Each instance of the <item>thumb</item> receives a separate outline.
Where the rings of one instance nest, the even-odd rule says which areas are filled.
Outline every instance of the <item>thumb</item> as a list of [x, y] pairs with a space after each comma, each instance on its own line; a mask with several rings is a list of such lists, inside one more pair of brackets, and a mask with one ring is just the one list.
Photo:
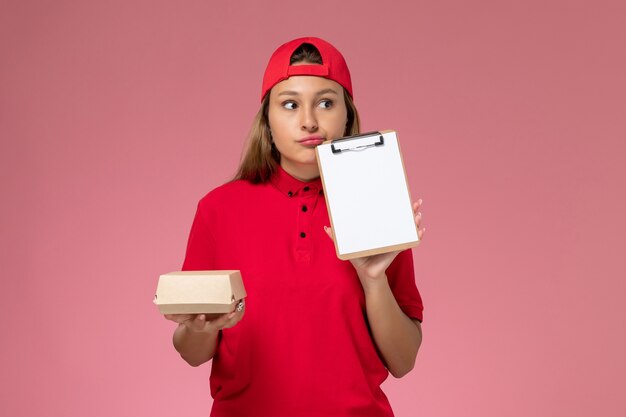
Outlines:
[[324, 226], [324, 229], [326, 233], [331, 240], [334, 240], [334, 236], [333, 233], [332, 228], [327, 226]]

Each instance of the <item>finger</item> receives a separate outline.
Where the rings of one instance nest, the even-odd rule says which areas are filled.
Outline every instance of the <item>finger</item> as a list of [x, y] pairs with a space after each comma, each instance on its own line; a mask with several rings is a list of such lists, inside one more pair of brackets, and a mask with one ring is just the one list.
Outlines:
[[420, 207], [421, 207], [423, 199], [419, 199], [415, 202], [413, 202], [412, 206], [414, 214], [414, 216], [418, 212]]
[[184, 323], [185, 321], [190, 320], [192, 316], [187, 314], [167, 314], [163, 316], [168, 320], [170, 320], [180, 324], [180, 323]]
[[236, 314], [236, 310], [232, 312], [223, 314], [214, 320], [208, 323], [212, 326], [217, 329], [222, 329], [232, 316]]
[[333, 232], [331, 227], [325, 226], [324, 225], [324, 230], [331, 240], [334, 240], [334, 237]]
[[418, 233], [419, 240], [422, 240], [423, 238], [423, 236], [425, 232], [426, 228], [423, 228], [419, 230]]
[[202, 314], [198, 314], [193, 317], [191, 317], [187, 320], [185, 321], [185, 325], [186, 325], [194, 330], [203, 330], [207, 322], [206, 319], [206, 315]]
[[229, 313], [229, 318], [223, 326], [223, 328], [230, 328], [236, 325], [243, 317], [245, 313], [245, 311], [236, 311], [230, 314]]
[[420, 223], [421, 225], [422, 216], [421, 212], [417, 212], [416, 216], [415, 217], [415, 223], [417, 228], [419, 229]]

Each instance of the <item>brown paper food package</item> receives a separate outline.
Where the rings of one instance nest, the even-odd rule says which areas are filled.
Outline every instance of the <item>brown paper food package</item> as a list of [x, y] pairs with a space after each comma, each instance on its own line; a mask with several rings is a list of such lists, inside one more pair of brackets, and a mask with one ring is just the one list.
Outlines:
[[211, 321], [223, 314], [234, 311], [238, 302], [247, 296], [239, 270], [223, 270], [221, 271], [178, 271], [160, 275], [154, 300], [161, 314], [207, 314], [207, 320]]

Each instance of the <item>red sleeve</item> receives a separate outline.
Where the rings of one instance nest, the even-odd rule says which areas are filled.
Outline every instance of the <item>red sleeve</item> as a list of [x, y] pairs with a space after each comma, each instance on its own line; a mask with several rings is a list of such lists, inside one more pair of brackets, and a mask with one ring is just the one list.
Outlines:
[[412, 253], [411, 249], [400, 252], [388, 268], [386, 272], [392, 292], [400, 307], [407, 316], [422, 322], [423, 318], [423, 303], [415, 282], [414, 267]]
[[198, 205], [195, 217], [191, 229], [188, 240], [185, 258], [183, 265], [182, 270], [209, 270], [213, 269], [213, 260], [212, 255], [215, 245], [215, 241], [211, 233], [208, 220], [208, 213], [205, 205], [201, 201]]

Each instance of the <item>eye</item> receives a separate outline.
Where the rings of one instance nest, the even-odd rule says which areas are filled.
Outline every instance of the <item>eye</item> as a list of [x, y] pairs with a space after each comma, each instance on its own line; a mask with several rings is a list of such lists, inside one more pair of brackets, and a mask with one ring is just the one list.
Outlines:
[[293, 110], [297, 108], [297, 104], [295, 102], [291, 101], [287, 101], [282, 103], [282, 107], [289, 110]]
[[320, 101], [319, 106], [320, 107], [325, 108], [327, 109], [332, 107], [333, 103], [333, 101], [329, 99], [324, 99]]

